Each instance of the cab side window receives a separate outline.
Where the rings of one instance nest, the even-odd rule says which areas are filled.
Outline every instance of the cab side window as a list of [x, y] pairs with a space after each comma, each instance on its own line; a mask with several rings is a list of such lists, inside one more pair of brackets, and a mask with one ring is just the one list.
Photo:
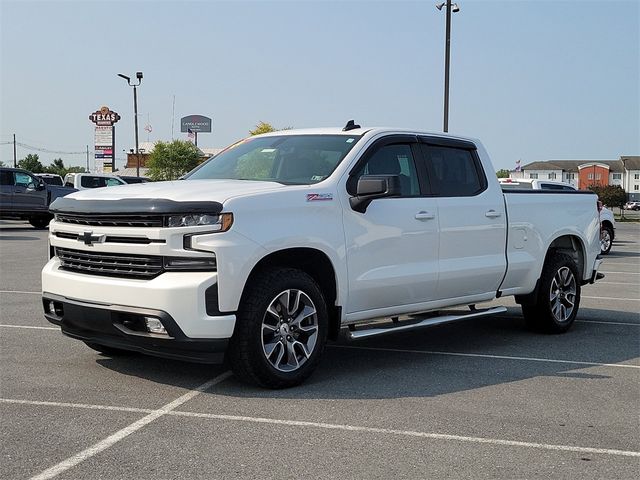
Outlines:
[[13, 186], [14, 184], [14, 176], [12, 171], [4, 170], [0, 172], [0, 185], [6, 185]]
[[442, 197], [467, 196], [476, 196], [486, 188], [486, 180], [478, 160], [470, 150], [449, 147], [429, 146], [426, 150], [428, 159], [432, 172], [432, 179], [436, 185], [438, 195]]
[[117, 179], [113, 178], [110, 178], [106, 179], [106, 186], [113, 186], [122, 185], [122, 182]]
[[29, 175], [25, 173], [15, 171], [15, 185], [25, 187], [34, 187], [38, 184], [35, 179]]
[[375, 151], [371, 157], [363, 164], [351, 178], [349, 188], [349, 192], [355, 192], [355, 187], [359, 178], [364, 175], [398, 175], [400, 180], [402, 197], [420, 196], [420, 188], [414, 158], [410, 144], [406, 144], [398, 143], [384, 146]]

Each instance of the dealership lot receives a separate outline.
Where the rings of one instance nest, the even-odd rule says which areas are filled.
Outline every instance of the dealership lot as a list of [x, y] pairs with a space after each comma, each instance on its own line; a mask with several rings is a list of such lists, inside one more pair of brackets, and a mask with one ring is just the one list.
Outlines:
[[316, 374], [302, 387], [280, 391], [262, 390], [239, 383], [223, 366], [198, 365], [134, 355], [114, 358], [99, 355], [81, 343], [62, 336], [58, 329], [44, 320], [40, 299], [40, 270], [47, 259], [46, 231], [38, 231], [21, 222], [0, 222], [0, 478], [149, 478], [557, 478], [636, 478], [640, 462], [640, 253], [640, 223], [618, 223], [616, 242], [602, 269], [606, 277], [595, 285], [585, 286], [578, 320], [568, 335], [550, 336], [525, 331], [519, 309], [509, 298], [494, 302], [509, 307], [507, 314], [353, 343], [330, 344]]

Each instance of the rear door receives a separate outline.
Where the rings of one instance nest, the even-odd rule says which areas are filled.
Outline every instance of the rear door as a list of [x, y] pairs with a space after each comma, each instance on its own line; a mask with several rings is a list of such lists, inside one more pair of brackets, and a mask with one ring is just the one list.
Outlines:
[[497, 185], [490, 189], [486, 175], [494, 172], [485, 172], [473, 143], [461, 140], [421, 137], [421, 145], [437, 203], [439, 227], [439, 267], [440, 271], [436, 299], [450, 299], [485, 294], [490, 298], [495, 294], [506, 271], [506, 215], [502, 191]]

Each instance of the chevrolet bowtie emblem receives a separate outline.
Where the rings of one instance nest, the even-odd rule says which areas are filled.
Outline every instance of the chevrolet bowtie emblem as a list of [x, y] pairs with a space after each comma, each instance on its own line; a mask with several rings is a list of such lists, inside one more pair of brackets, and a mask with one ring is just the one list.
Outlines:
[[78, 241], [83, 241], [87, 245], [92, 245], [95, 243], [101, 243], [105, 241], [106, 235], [93, 235], [93, 232], [87, 231], [78, 235]]

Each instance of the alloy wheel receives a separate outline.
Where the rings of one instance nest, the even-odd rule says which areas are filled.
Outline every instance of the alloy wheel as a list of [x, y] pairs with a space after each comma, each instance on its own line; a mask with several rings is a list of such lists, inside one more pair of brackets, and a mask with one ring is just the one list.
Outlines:
[[288, 289], [277, 295], [268, 306], [262, 321], [262, 342], [263, 352], [270, 365], [282, 372], [291, 372], [300, 368], [311, 356], [314, 351], [318, 337], [318, 319], [317, 310], [311, 298], [301, 290], [295, 289]]
[[568, 267], [564, 266], [557, 271], [552, 280], [550, 290], [550, 301], [551, 311], [556, 320], [561, 323], [567, 321], [571, 316], [575, 307], [577, 288], [576, 280], [574, 274]]

